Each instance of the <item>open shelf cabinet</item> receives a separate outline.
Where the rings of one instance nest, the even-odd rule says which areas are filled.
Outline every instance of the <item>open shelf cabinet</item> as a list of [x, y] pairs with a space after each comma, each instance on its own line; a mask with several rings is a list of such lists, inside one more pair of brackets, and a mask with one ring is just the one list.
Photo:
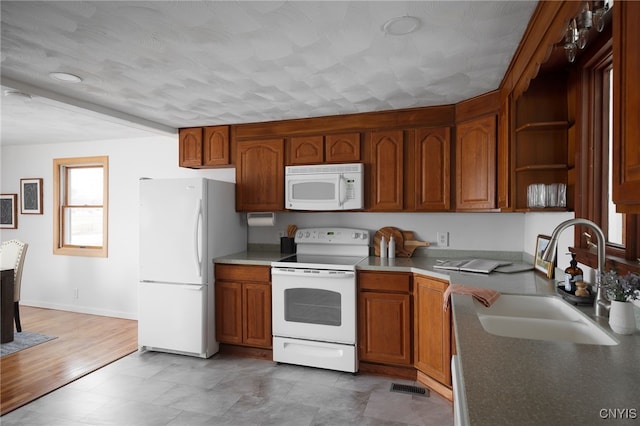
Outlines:
[[[565, 211], [570, 208], [569, 197], [569, 180], [568, 143], [572, 125], [568, 118], [566, 79], [555, 74], [551, 76], [540, 76], [533, 80], [529, 88], [516, 102], [516, 118], [512, 156], [514, 183], [514, 207], [516, 211]], [[530, 184], [552, 184], [559, 183], [567, 185], [567, 207], [529, 208], [527, 204], [527, 190]]]

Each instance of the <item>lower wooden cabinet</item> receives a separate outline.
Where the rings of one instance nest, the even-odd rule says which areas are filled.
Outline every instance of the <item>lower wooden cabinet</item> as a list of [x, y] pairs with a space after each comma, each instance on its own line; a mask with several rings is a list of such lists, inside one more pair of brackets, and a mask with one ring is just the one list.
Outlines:
[[264, 348], [272, 348], [270, 266], [215, 264], [215, 278], [216, 339], [221, 343], [225, 343]]
[[451, 349], [452, 343], [451, 310], [443, 311], [443, 296], [449, 282], [442, 280], [418, 275], [414, 275], [414, 338], [415, 342], [414, 353], [414, 364], [417, 370], [440, 383], [449, 387], [451, 386]]
[[359, 360], [390, 365], [410, 366], [412, 362], [411, 303], [411, 275], [406, 273], [370, 272], [359, 272], [358, 277], [358, 348]]

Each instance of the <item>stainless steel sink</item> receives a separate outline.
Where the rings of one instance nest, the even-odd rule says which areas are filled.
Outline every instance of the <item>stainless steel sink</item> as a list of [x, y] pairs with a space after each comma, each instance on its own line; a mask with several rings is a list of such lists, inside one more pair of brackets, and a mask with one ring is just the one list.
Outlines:
[[484, 329], [489, 333], [500, 336], [540, 340], [563, 341], [582, 344], [605, 345], [618, 345], [617, 341], [605, 331], [595, 322], [581, 311], [557, 297], [549, 296], [515, 295], [503, 294], [488, 308], [474, 299], [473, 302], [479, 319]]

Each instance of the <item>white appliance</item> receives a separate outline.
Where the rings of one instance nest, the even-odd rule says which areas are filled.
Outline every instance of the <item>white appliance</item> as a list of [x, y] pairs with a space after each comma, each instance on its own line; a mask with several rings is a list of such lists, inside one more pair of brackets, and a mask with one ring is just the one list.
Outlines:
[[454, 426], [467, 426], [469, 423], [467, 412], [466, 401], [464, 391], [464, 386], [459, 359], [457, 355], [453, 355], [451, 361], [452, 385], [454, 413]]
[[246, 222], [243, 216], [235, 212], [235, 184], [200, 178], [183, 179], [141, 179], [139, 183], [140, 189], [140, 247], [138, 340], [140, 349], [177, 353], [208, 358], [218, 351], [219, 345], [215, 338], [215, 327], [213, 258], [246, 250], [247, 238]]
[[273, 361], [350, 372], [358, 372], [356, 327], [357, 303], [356, 265], [367, 257], [369, 252], [369, 232], [365, 230], [340, 228], [299, 229], [296, 234], [297, 255], [272, 263], [272, 305]]
[[355, 210], [363, 208], [364, 167], [362, 163], [351, 163], [349, 164], [291, 166], [285, 167], [285, 208], [292, 210], [325, 211], [338, 210]]

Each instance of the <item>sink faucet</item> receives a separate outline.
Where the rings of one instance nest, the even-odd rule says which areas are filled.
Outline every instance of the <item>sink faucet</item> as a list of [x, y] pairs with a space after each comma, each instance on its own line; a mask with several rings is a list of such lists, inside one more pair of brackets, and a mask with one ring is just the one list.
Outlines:
[[597, 241], [597, 268], [595, 280], [595, 285], [597, 290], [596, 297], [594, 301], [595, 316], [608, 316], [610, 306], [610, 302], [601, 286], [601, 279], [605, 264], [605, 238], [603, 232], [598, 225], [591, 221], [583, 218], [573, 218], [565, 221], [561, 223], [554, 229], [549, 243], [542, 256], [543, 260], [548, 261], [552, 260], [557, 247], [559, 235], [567, 228], [574, 225], [583, 225], [592, 229], [596, 235]]

